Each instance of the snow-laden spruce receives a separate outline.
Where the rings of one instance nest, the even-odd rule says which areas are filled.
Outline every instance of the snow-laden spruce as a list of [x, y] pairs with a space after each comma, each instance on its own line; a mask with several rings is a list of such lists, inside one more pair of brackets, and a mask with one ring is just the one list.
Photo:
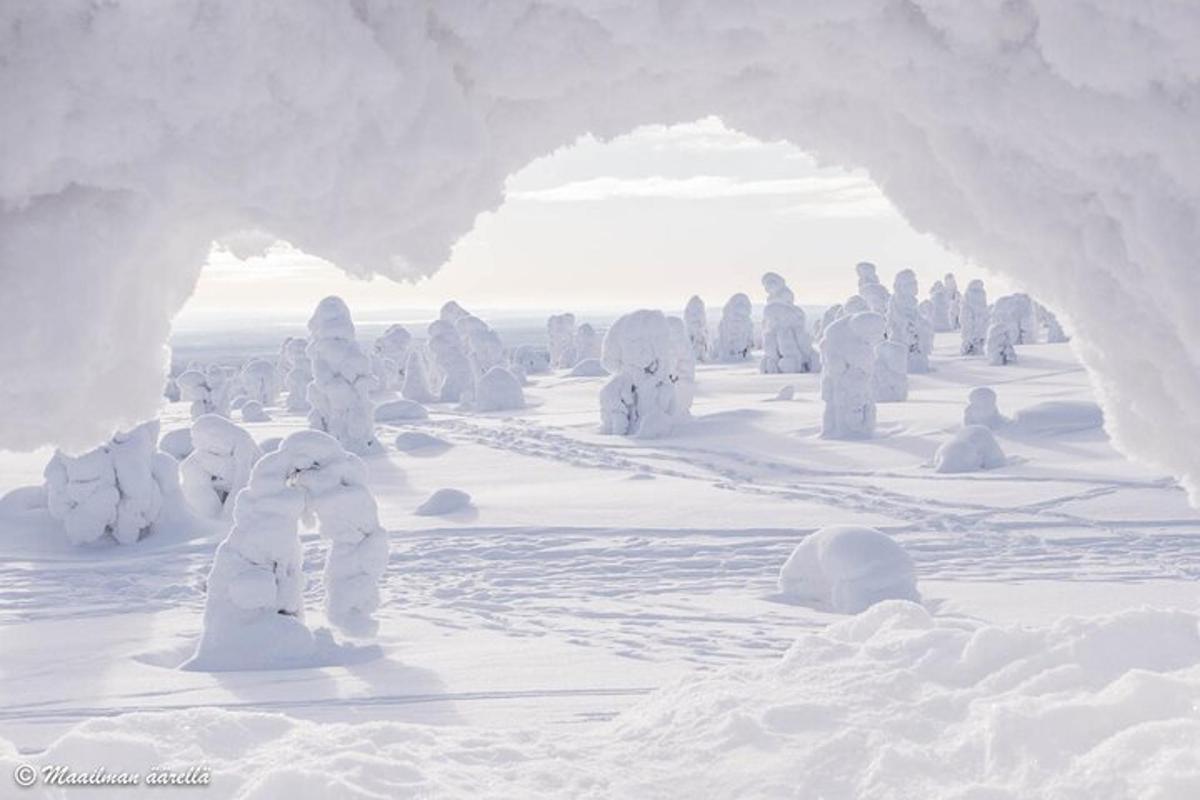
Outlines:
[[412, 336], [404, 326], [397, 324], [392, 324], [373, 342], [375, 371], [380, 383], [380, 388], [386, 389], [399, 390], [403, 384], [408, 355], [412, 342]]
[[648, 438], [666, 435], [682, 417], [671, 372], [679, 365], [669, 324], [665, 315], [659, 310], [639, 310], [620, 317], [607, 331], [603, 345], [603, 365], [613, 376], [600, 392], [601, 429], [603, 433]]
[[872, 382], [875, 402], [901, 402], [907, 400], [908, 382], [907, 377], [908, 351], [901, 343], [885, 339], [875, 346], [875, 358], [873, 368]]
[[576, 328], [574, 340], [575, 346], [575, 365], [582, 361], [590, 359], [599, 359], [601, 355], [601, 348], [602, 340], [595, 328], [590, 323], [582, 323]]
[[962, 297], [959, 308], [959, 325], [961, 333], [960, 354], [965, 355], [983, 355], [985, 351], [990, 314], [985, 287], [981, 280], [973, 279], [969, 283]]
[[954, 273], [946, 273], [942, 282], [948, 306], [949, 321], [951, 330], [957, 330], [961, 327], [960, 318], [960, 308], [962, 300], [962, 296], [958, 286], [956, 277]]
[[245, 392], [247, 400], [256, 402], [263, 406], [273, 406], [277, 404], [279, 388], [275, 365], [265, 359], [251, 359], [241, 368], [240, 379], [241, 385]]
[[1047, 343], [1066, 343], [1069, 338], [1056, 316], [1051, 310], [1035, 301], [1034, 309], [1037, 327]]
[[424, 352], [416, 346], [409, 351], [405, 369], [404, 379], [400, 389], [401, 398], [423, 404], [437, 402], [439, 398], [431, 389], [426, 364]]
[[824, 405], [821, 435], [825, 438], [842, 439], [870, 438], [874, 432], [876, 417], [873, 378], [876, 345], [882, 341], [885, 325], [884, 317], [872, 312], [861, 312], [856, 314], [839, 318], [825, 332], [820, 344], [822, 361], [821, 392]]
[[696, 390], [696, 361], [687, 332], [685, 321], [680, 318], [672, 316], [667, 318], [673, 351], [673, 360], [668, 375], [675, 386], [675, 404], [672, 414], [680, 419], [689, 417]]
[[963, 419], [964, 426], [981, 425], [990, 429], [997, 429], [1004, 426], [1009, 421], [999, 412], [996, 392], [989, 387], [976, 387], [968, 394], [968, 404], [964, 410]]
[[172, 502], [180, 502], [178, 464], [169, 454], [156, 451], [160, 424], [155, 420], [140, 425], [127, 432], [118, 433], [104, 445], [75, 456], [56, 451], [44, 469], [46, 503], [50, 515], [61, 524], [70, 542], [75, 545], [90, 544], [108, 537], [120, 544], [132, 544], [154, 532], [156, 524]]
[[308, 355], [308, 340], [304, 338], [289, 338], [285, 343], [286, 362], [289, 366], [285, 379], [285, 388], [287, 392], [286, 410], [302, 414], [312, 409], [307, 394], [309, 384], [313, 379], [312, 365]]
[[939, 446], [934, 457], [934, 469], [940, 473], [964, 473], [997, 468], [1006, 465], [1006, 458], [991, 429], [983, 425], [965, 425], [948, 440]]
[[355, 330], [348, 307], [340, 297], [330, 296], [319, 303], [309, 321], [310, 341], [307, 351], [314, 376], [308, 387], [307, 398], [311, 406], [308, 416], [310, 427], [331, 435], [349, 451], [363, 456], [383, 451], [374, 435], [373, 410], [370, 394], [376, 385], [369, 359], [355, 339]]
[[[877, 274], [876, 266], [870, 262], [860, 262], [855, 266], [858, 280], [858, 294], [865, 302], [870, 311], [886, 316], [890, 300], [890, 294], [880, 281]], [[851, 313], [859, 313], [855, 311]]]
[[235, 495], [248, 483], [253, 466], [263, 454], [248, 431], [218, 415], [205, 415], [195, 420], [191, 429], [192, 451], [180, 462], [179, 469], [182, 493], [194, 512], [204, 517], [215, 518], [231, 514]]
[[495, 367], [502, 367], [505, 360], [505, 352], [503, 344], [497, 332], [480, 318], [468, 313], [459, 318], [453, 325], [462, 343], [462, 348], [471, 366], [474, 380], [479, 378]]
[[190, 412], [192, 417], [197, 418], [206, 414], [216, 414], [229, 417], [231, 400], [230, 390], [225, 373], [218, 365], [210, 365], [204, 369], [190, 368], [179, 375], [177, 379], [181, 401], [191, 401]]
[[377, 626], [372, 616], [379, 604], [379, 582], [388, 562], [388, 536], [379, 523], [376, 503], [366, 484], [367, 471], [364, 462], [326, 433], [310, 430], [289, 435], [275, 452], [264, 455], [253, 467], [248, 485], [235, 496], [232, 530], [218, 547], [208, 579], [202, 632], [195, 654], [184, 668], [211, 671], [309, 666], [317, 655], [319, 641], [304, 623], [303, 593], [306, 585], [298, 526], [300, 519], [315, 515], [321, 536], [329, 542], [323, 578], [326, 616], [333, 625], [351, 635], [371, 635]]
[[550, 372], [551, 359], [547, 348], [531, 344], [522, 344], [514, 349], [510, 359], [514, 370], [525, 376], [543, 374]]
[[257, 401], [251, 400], [247, 400], [241, 407], [239, 411], [242, 421], [246, 423], [265, 422], [271, 421], [272, 417], [266, 412], [261, 404]]
[[844, 316], [850, 316], [859, 313], [867, 312], [878, 313], [886, 318], [886, 302], [884, 311], [879, 312], [875, 312], [870, 304], [860, 295], [856, 294], [849, 297], [843, 305], [841, 311], [835, 319]]
[[820, 360], [807, 328], [807, 321], [803, 310], [798, 306], [788, 303], [772, 301], [765, 307], [763, 317], [763, 356], [760, 363], [760, 370], [764, 373], [807, 373], [820, 371]]
[[1014, 344], [1034, 344], [1039, 341], [1038, 332], [1038, 324], [1036, 316], [1035, 305], [1031, 297], [1026, 293], [1016, 293], [1011, 295], [1017, 324], [1017, 338]]
[[1009, 295], [997, 299], [990, 310], [985, 346], [985, 352], [991, 365], [1008, 365], [1016, 362], [1017, 356], [1015, 346], [1021, 337], [1020, 320], [1023, 305], [1016, 295]]
[[752, 318], [752, 305], [748, 296], [743, 293], [736, 293], [726, 302], [718, 326], [717, 338], [714, 350], [714, 357], [716, 361], [728, 363], [746, 361], [754, 347], [754, 326]]
[[[439, 319], [431, 323], [428, 329], [428, 340], [426, 344], [430, 365], [429, 386], [436, 399], [441, 402], [468, 402], [474, 389], [474, 372], [470, 361], [463, 349], [461, 341], [452, 323]], [[407, 399], [420, 399], [404, 394]], [[465, 312], [459, 318], [466, 316]]]
[[493, 366], [477, 380], [470, 400], [463, 403], [472, 410], [482, 412], [513, 410], [524, 408], [525, 400], [521, 383], [514, 373], [502, 366]]
[[932, 351], [933, 337], [932, 324], [919, 312], [918, 285], [915, 273], [910, 269], [900, 270], [895, 278], [887, 315], [887, 339], [903, 344], [908, 350], [908, 373], [923, 373], [929, 371], [929, 356]]
[[547, 329], [551, 362], [552, 367], [566, 369], [573, 367], [578, 360], [575, 344], [575, 316], [569, 312], [550, 316], [547, 321]]
[[788, 599], [817, 605], [839, 613], [857, 614], [877, 603], [887, 600], [906, 600], [919, 602], [914, 565], [910, 557], [894, 539], [876, 529], [862, 526], [838, 525], [823, 528], [806, 536], [783, 565], [778, 580], [779, 591]]
[[952, 330], [951, 312], [950, 301], [947, 290], [941, 281], [935, 281], [931, 286], [929, 298], [929, 320], [935, 332], [946, 332]]
[[709, 337], [707, 311], [705, 304], [699, 296], [693, 295], [686, 304], [683, 317], [689, 342], [695, 361], [702, 364], [708, 360], [711, 347]]
[[782, 303], [788, 305], [794, 305], [794, 293], [787, 285], [785, 279], [777, 273], [767, 272], [762, 276], [761, 281], [763, 288], [767, 295], [766, 303]]

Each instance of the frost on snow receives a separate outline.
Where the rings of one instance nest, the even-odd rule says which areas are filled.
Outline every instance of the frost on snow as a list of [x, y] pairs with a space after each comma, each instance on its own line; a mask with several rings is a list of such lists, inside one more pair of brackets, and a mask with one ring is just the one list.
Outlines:
[[939, 446], [934, 457], [934, 469], [940, 473], [964, 473], [1000, 467], [1006, 465], [1006, 458], [990, 428], [983, 425], [966, 425], [954, 434], [950, 439]]
[[242, 367], [240, 375], [241, 386], [245, 393], [247, 400], [256, 402], [263, 406], [272, 406], [276, 404], [278, 399], [278, 381], [275, 367], [271, 362], [264, 359], [252, 359]]
[[380, 452], [381, 448], [374, 435], [373, 408], [369, 395], [375, 385], [369, 359], [355, 340], [355, 330], [348, 307], [340, 297], [332, 296], [320, 301], [309, 321], [310, 341], [306, 351], [313, 370], [313, 378], [308, 387], [307, 398], [311, 406], [307, 417], [313, 429], [328, 433], [350, 452], [362, 455]]
[[779, 301], [770, 301], [764, 309], [763, 322], [763, 356], [760, 366], [762, 373], [804, 373], [820, 371], [820, 361], [809, 334], [804, 311], [797, 306]]
[[1009, 421], [998, 411], [997, 398], [995, 391], [989, 387], [976, 387], [968, 394], [968, 404], [964, 411], [963, 422], [964, 426], [981, 425], [991, 429], [996, 429], [1005, 425]]
[[564, 314], [552, 315], [548, 318], [547, 325], [551, 363], [554, 368], [570, 368], [574, 366], [578, 359], [575, 346], [575, 316], [569, 312]]
[[821, 391], [824, 407], [821, 435], [826, 438], [843, 439], [868, 438], [873, 436], [876, 418], [873, 379], [876, 345], [882, 340], [885, 324], [884, 318], [873, 312], [862, 312], [837, 319], [826, 331], [820, 344], [823, 369], [821, 373]]
[[908, 373], [923, 373], [929, 371], [929, 356], [932, 350], [933, 336], [932, 324], [919, 312], [917, 278], [911, 269], [900, 270], [894, 280], [893, 293], [889, 302], [887, 316], [887, 338], [902, 344], [908, 349]]
[[886, 600], [919, 601], [914, 566], [908, 554], [889, 536], [873, 528], [847, 525], [838, 525], [823, 528], [805, 537], [784, 564], [779, 575], [779, 591], [790, 599], [818, 604], [838, 613], [856, 614], [876, 603]]
[[205, 415], [195, 420], [191, 429], [192, 452], [180, 463], [179, 472], [183, 496], [195, 512], [205, 517], [218, 517], [232, 513], [234, 497], [248, 482], [253, 465], [263, 454], [247, 430], [218, 415]]
[[576, 365], [581, 361], [600, 358], [601, 352], [601, 338], [593, 326], [588, 323], [583, 323], [576, 328], [575, 337], [575, 347]]
[[707, 312], [704, 302], [700, 297], [694, 295], [688, 301], [684, 310], [684, 320], [689, 342], [696, 362], [703, 363], [708, 360], [710, 351]]
[[658, 310], [639, 310], [620, 317], [607, 331], [603, 345], [603, 365], [613, 376], [600, 392], [601, 431], [605, 433], [650, 438], [668, 434], [681, 414], [671, 373], [678, 366], [674, 342], [666, 316]]
[[735, 362], [747, 360], [754, 345], [754, 330], [752, 316], [752, 305], [748, 296], [742, 293], [737, 293], [730, 298], [724, 306], [722, 316], [718, 325], [718, 332], [714, 356], [718, 362]]
[[875, 356], [872, 380], [875, 402], [901, 402], [907, 399], [908, 384], [907, 377], [908, 351], [901, 343], [885, 339], [875, 346]]
[[467, 403], [471, 409], [480, 412], [502, 411], [520, 409], [526, 405], [520, 380], [509, 370], [501, 366], [494, 366], [477, 381], [472, 399]]
[[981, 355], [985, 353], [986, 343], [990, 314], [985, 287], [980, 279], [973, 279], [968, 284], [959, 307], [959, 326], [961, 330], [961, 344], [960, 351], [962, 355]]
[[298, 532], [299, 519], [311, 513], [316, 516], [322, 537], [330, 541], [324, 569], [325, 611], [331, 623], [354, 636], [374, 633], [373, 614], [379, 602], [378, 583], [388, 562], [387, 534], [379, 524], [375, 500], [366, 485], [366, 465], [326, 433], [311, 430], [290, 434], [276, 451], [263, 456], [254, 466], [248, 485], [235, 497], [232, 530], [217, 549], [208, 581], [202, 633], [195, 654], [184, 667], [199, 670], [252, 669], [311, 665], [319, 642], [304, 624], [303, 592], [305, 587], [303, 554]]
[[380, 380], [381, 388], [398, 390], [403, 386], [408, 355], [412, 340], [411, 335], [405, 327], [398, 324], [390, 325], [375, 341], [374, 346], [375, 371]]
[[93, 543], [107, 536], [121, 544], [132, 544], [153, 532], [166, 504], [178, 498], [178, 470], [174, 457], [156, 451], [160, 423], [152, 421], [116, 435], [106, 444], [74, 457], [57, 450], [44, 470], [47, 505], [50, 515], [62, 525], [71, 543], [77, 545]]
[[1015, 363], [1017, 359], [1015, 346], [1020, 339], [1020, 315], [1023, 307], [1016, 295], [1009, 295], [997, 299], [990, 311], [985, 347], [989, 363], [993, 365], [1004, 365]]

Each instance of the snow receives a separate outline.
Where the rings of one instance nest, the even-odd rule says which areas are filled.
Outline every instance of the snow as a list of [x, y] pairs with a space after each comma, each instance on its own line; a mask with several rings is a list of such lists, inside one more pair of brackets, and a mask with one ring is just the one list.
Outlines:
[[785, 597], [794, 601], [817, 604], [838, 613], [857, 614], [877, 603], [887, 600], [920, 601], [913, 562], [903, 548], [887, 535], [873, 528], [861, 526], [840, 525], [826, 527], [808, 535], [792, 552], [779, 572], [779, 591]]
[[1049, 400], [1018, 409], [1014, 414], [1012, 421], [1012, 431], [1039, 436], [1054, 436], [1102, 428], [1105, 423], [1105, 417], [1101, 408], [1092, 401]]
[[710, 352], [709, 332], [706, 307], [703, 301], [699, 296], [693, 295], [688, 301], [683, 312], [683, 316], [690, 345], [696, 362], [703, 363], [708, 360]]
[[961, 332], [961, 343], [960, 352], [964, 355], [983, 355], [986, 351], [986, 340], [988, 331], [990, 314], [985, 288], [981, 280], [974, 279], [969, 282], [961, 302], [959, 312], [959, 320]]
[[579, 361], [574, 368], [567, 374], [571, 377], [607, 377], [610, 373], [599, 358], [592, 358]]
[[576, 364], [582, 361], [592, 359], [598, 359], [601, 353], [602, 339], [594, 327], [589, 323], [582, 323], [576, 328], [574, 341]]
[[600, 392], [601, 429], [603, 433], [649, 438], [667, 435], [687, 414], [686, 396], [682, 398], [677, 395], [676, 380], [680, 357], [678, 332], [673, 335], [667, 317], [660, 311], [643, 309], [622, 316], [607, 330], [603, 346], [603, 365], [613, 376]]
[[313, 369], [313, 378], [307, 388], [307, 398], [311, 406], [308, 415], [310, 426], [316, 430], [329, 433], [346, 449], [359, 455], [376, 454], [380, 448], [373, 431], [373, 406], [369, 395], [376, 385], [369, 360], [355, 339], [355, 330], [348, 307], [342, 299], [332, 295], [320, 301], [308, 323], [311, 338], [306, 352]]
[[[454, 326], [443, 318], [430, 324], [428, 331], [429, 337], [426, 345], [430, 358], [429, 365], [432, 369], [428, 385], [436, 402], [457, 402], [469, 400], [474, 388], [474, 370]], [[419, 396], [419, 388], [414, 380], [414, 393], [404, 393], [405, 398], [423, 402]]]
[[374, 356], [376, 360], [376, 373], [380, 380], [381, 388], [399, 390], [404, 382], [405, 370], [412, 341], [412, 336], [404, 326], [397, 324], [392, 324], [374, 342]]
[[420, 516], [442, 516], [462, 511], [471, 507], [471, 495], [461, 490], [453, 488], [441, 488], [436, 491], [413, 512]]
[[760, 366], [763, 373], [802, 373], [820, 371], [820, 362], [808, 331], [806, 318], [802, 309], [789, 303], [770, 301], [764, 309], [763, 336], [764, 353]]
[[193, 449], [190, 426], [169, 431], [161, 436], [158, 446], [160, 450], [172, 456], [178, 461], [182, 461]]
[[424, 420], [428, 418], [428, 412], [424, 405], [415, 401], [403, 399], [384, 402], [375, 407], [374, 417], [377, 423], [386, 423]]
[[235, 496], [249, 482], [252, 466], [262, 456], [262, 452], [250, 434], [244, 429], [224, 418], [216, 415], [205, 415], [195, 420], [191, 429], [192, 451], [180, 462], [179, 473], [183, 495], [195, 513], [209, 518], [232, 515]]
[[988, 426], [976, 424], [967, 424], [939, 447], [934, 456], [934, 470], [940, 473], [963, 473], [998, 468], [1006, 465], [1007, 460], [992, 431]]
[[261, 406], [272, 406], [277, 404], [278, 396], [277, 378], [275, 365], [264, 359], [251, 359], [242, 367], [240, 375], [240, 383], [249, 401], [257, 402]]
[[884, 318], [873, 312], [862, 312], [839, 318], [825, 332], [820, 344], [823, 368], [820, 379], [821, 398], [824, 402], [824, 413], [821, 426], [821, 435], [827, 438], [840, 439], [870, 438], [874, 434], [876, 419], [875, 390], [873, 379], [876, 345], [882, 341], [885, 324]]
[[1020, 321], [1023, 305], [1017, 295], [1009, 295], [997, 299], [991, 308], [985, 346], [985, 352], [991, 365], [1000, 366], [1014, 363], [1017, 359], [1016, 345], [1021, 341], [1021, 326]]
[[230, 407], [230, 399], [224, 376], [219, 367], [211, 366], [207, 370], [189, 369], [180, 374], [177, 379], [181, 400], [191, 402], [191, 412], [194, 419], [207, 414], [229, 415]]
[[578, 360], [575, 344], [575, 315], [568, 313], [553, 315], [548, 318], [547, 324], [551, 365], [555, 368], [572, 368]]
[[714, 360], [729, 363], [747, 360], [754, 345], [754, 334], [753, 321], [751, 316], [752, 306], [748, 296], [742, 293], [737, 293], [732, 296], [724, 306], [719, 324], [714, 353]]
[[465, 314], [454, 323], [454, 328], [462, 343], [463, 349], [470, 363], [474, 377], [477, 379], [493, 368], [502, 366], [505, 361], [505, 350], [499, 336], [485, 321], [471, 314]]
[[875, 357], [873, 365], [872, 383], [875, 402], [903, 402], [908, 397], [908, 350], [902, 343], [886, 340], [875, 345]]
[[312, 367], [307, 351], [308, 343], [306, 339], [289, 337], [284, 344], [284, 354], [282, 360], [286, 365], [288, 370], [283, 381], [287, 392], [286, 410], [296, 412], [307, 412], [312, 408], [307, 396], [307, 387], [313, 378]]
[[1006, 425], [1009, 421], [999, 412], [996, 392], [989, 387], [976, 387], [971, 390], [968, 396], [968, 404], [964, 411], [963, 418], [963, 426], [980, 425], [994, 430]]
[[536, 375], [549, 373], [551, 362], [549, 351], [544, 347], [528, 344], [523, 344], [514, 349], [511, 359], [514, 369], [519, 370], [522, 375]]
[[414, 348], [409, 352], [406, 363], [404, 380], [400, 390], [401, 397], [410, 401], [425, 404], [435, 402], [439, 399], [431, 390], [427, 375], [425, 358], [422, 353]]
[[908, 350], [908, 373], [923, 373], [929, 371], [929, 356], [932, 346], [934, 331], [932, 324], [919, 312], [917, 299], [918, 289], [916, 277], [912, 270], [906, 269], [897, 273], [887, 311], [887, 339], [903, 344]]
[[430, 434], [419, 431], [406, 431], [397, 435], [394, 445], [400, 452], [409, 452], [434, 449], [440, 450], [450, 447], [451, 443]]
[[469, 404], [472, 410], [479, 412], [507, 411], [520, 409], [525, 406], [525, 399], [520, 380], [509, 370], [499, 366], [493, 366], [477, 382], [472, 399]]
[[243, 422], [248, 423], [258, 423], [271, 421], [271, 416], [266, 412], [258, 401], [252, 400], [248, 400], [240, 407], [239, 412]]

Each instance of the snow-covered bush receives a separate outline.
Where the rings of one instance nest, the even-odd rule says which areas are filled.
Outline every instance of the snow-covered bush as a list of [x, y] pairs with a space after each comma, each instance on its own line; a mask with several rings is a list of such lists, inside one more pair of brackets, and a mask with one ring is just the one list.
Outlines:
[[747, 360], [754, 346], [754, 327], [752, 317], [752, 305], [748, 296], [742, 293], [737, 293], [730, 298], [724, 306], [721, 319], [718, 325], [718, 332], [714, 355], [717, 361], [729, 363]]
[[875, 358], [872, 379], [875, 402], [901, 402], [906, 400], [908, 387], [907, 374], [907, 365], [908, 351], [902, 344], [887, 339], [875, 345]]
[[1034, 306], [1037, 325], [1047, 343], [1066, 343], [1069, 339], [1054, 313], [1044, 306], [1035, 302]]
[[576, 328], [575, 337], [575, 352], [576, 364], [587, 359], [598, 359], [601, 354], [601, 338], [593, 326], [588, 323], [583, 323]]
[[304, 338], [290, 338], [285, 342], [286, 361], [289, 366], [284, 382], [287, 393], [286, 406], [287, 411], [299, 413], [309, 412], [311, 406], [307, 396], [307, 389], [313, 378], [312, 366], [308, 354], [308, 340]]
[[546, 348], [530, 344], [524, 344], [515, 348], [511, 357], [512, 366], [524, 375], [544, 374], [550, 372], [550, 355]]
[[324, 570], [325, 610], [330, 623], [352, 635], [372, 634], [376, 626], [371, 617], [379, 603], [378, 583], [388, 563], [388, 536], [379, 524], [376, 503], [366, 484], [367, 471], [363, 461], [324, 432], [308, 430], [289, 435], [276, 451], [263, 456], [253, 467], [248, 485], [235, 496], [232, 530], [217, 549], [209, 576], [201, 637], [195, 653], [184, 668], [202, 670], [256, 669], [311, 665], [318, 642], [304, 623], [303, 591], [306, 585], [298, 526], [300, 518], [315, 514], [321, 535], [330, 542]]
[[409, 351], [405, 369], [404, 379], [399, 392], [403, 398], [411, 401], [425, 404], [439, 401], [431, 389], [426, 369], [426, 362], [423, 352], [414, 347]]
[[822, 437], [838, 439], [870, 438], [874, 432], [876, 412], [872, 379], [875, 357], [875, 346], [882, 340], [885, 324], [884, 318], [873, 312], [863, 312], [839, 318], [826, 331], [820, 344], [822, 361], [821, 384], [822, 398], [825, 404], [822, 425]]
[[668, 371], [670, 380], [675, 384], [675, 406], [672, 413], [675, 417], [684, 418], [689, 416], [695, 393], [696, 379], [696, 362], [684, 321], [677, 317], [667, 317], [673, 351], [673, 361]]
[[247, 400], [239, 410], [242, 421], [247, 423], [258, 422], [267, 422], [272, 420], [271, 416], [266, 412], [258, 401], [252, 400]]
[[404, 326], [397, 324], [392, 324], [374, 342], [374, 361], [381, 388], [399, 390], [403, 384], [409, 349], [412, 343], [412, 336]]
[[419, 506], [413, 513], [420, 516], [441, 516], [469, 509], [472, 505], [471, 496], [466, 492], [453, 488], [443, 488], [437, 490]]
[[455, 324], [455, 330], [462, 342], [463, 350], [473, 370], [473, 377], [477, 379], [493, 368], [504, 365], [505, 356], [503, 344], [498, 334], [485, 321], [471, 314], [464, 314]]
[[62, 525], [70, 542], [76, 545], [89, 544], [107, 537], [121, 544], [131, 544], [153, 533], [166, 506], [179, 497], [177, 462], [169, 454], [157, 452], [159, 421], [151, 421], [116, 435], [106, 444], [74, 457], [57, 450], [44, 470], [46, 502], [50, 515]]
[[929, 299], [930, 305], [929, 319], [935, 332], [946, 332], [952, 330], [950, 298], [944, 285], [941, 281], [935, 281], [931, 286]]
[[248, 483], [252, 467], [263, 454], [247, 430], [218, 415], [205, 415], [195, 420], [191, 428], [192, 452], [180, 463], [179, 472], [183, 496], [195, 512], [203, 516], [213, 518], [231, 514], [235, 495]]
[[960, 352], [964, 355], [981, 355], [985, 353], [987, 334], [990, 316], [985, 287], [980, 279], [973, 279], [969, 283], [963, 295], [959, 308], [959, 325], [961, 332], [961, 343]]
[[1007, 463], [1006, 458], [990, 428], [983, 425], [966, 425], [954, 434], [950, 439], [939, 446], [934, 457], [934, 469], [940, 473], [962, 473], [1002, 467]]
[[313, 372], [313, 379], [308, 386], [307, 398], [311, 406], [308, 416], [310, 427], [331, 435], [348, 451], [361, 455], [382, 452], [374, 434], [373, 409], [369, 394], [376, 385], [368, 357], [357, 343], [349, 309], [341, 298], [331, 295], [319, 303], [309, 321], [310, 340], [307, 353]]
[[[461, 341], [452, 325], [444, 320], [436, 320], [430, 324], [428, 331], [429, 336], [426, 346], [431, 360], [432, 374], [429, 385], [436, 399], [442, 402], [458, 402], [469, 400], [474, 386], [473, 368], [467, 356], [463, 351]], [[420, 398], [404, 394], [407, 399], [419, 400]]]
[[919, 311], [917, 278], [912, 270], [906, 269], [896, 274], [887, 315], [887, 339], [903, 344], [908, 350], [908, 373], [923, 373], [929, 371], [929, 356], [932, 350], [933, 332], [931, 324]]
[[952, 273], [946, 273], [943, 280], [943, 285], [948, 306], [950, 326], [952, 330], [957, 330], [961, 327], [960, 318], [960, 308], [962, 300], [962, 296], [958, 286], [956, 276]]
[[547, 321], [547, 326], [551, 364], [555, 368], [572, 368], [578, 360], [575, 343], [575, 316], [569, 312], [550, 316]]
[[767, 295], [766, 303], [781, 303], [794, 306], [794, 294], [787, 285], [783, 277], [773, 272], [766, 272], [760, 280]]
[[244, 390], [247, 399], [257, 402], [263, 406], [272, 406], [277, 403], [279, 390], [275, 365], [264, 359], [252, 359], [242, 367], [240, 378], [241, 385]]
[[873, 528], [847, 525], [838, 525], [823, 528], [805, 537], [782, 566], [778, 582], [781, 594], [790, 599], [819, 605], [839, 613], [856, 614], [877, 603], [887, 600], [906, 600], [919, 602], [914, 565], [907, 553], [893, 538]]
[[1009, 421], [998, 411], [997, 398], [995, 391], [989, 387], [976, 387], [968, 394], [968, 404], [964, 411], [963, 420], [964, 426], [981, 425], [990, 429], [996, 429], [1005, 425]]
[[678, 361], [666, 315], [656, 310], [639, 310], [620, 317], [608, 330], [603, 343], [603, 364], [613, 376], [600, 393], [601, 429], [603, 433], [649, 438], [667, 434], [678, 420], [676, 415], [679, 407], [676, 395], [676, 385], [669, 374]]
[[702, 364], [709, 359], [710, 348], [707, 313], [706, 307], [701, 297], [693, 295], [688, 301], [684, 310], [684, 320], [689, 341], [695, 361]]
[[499, 411], [521, 409], [526, 405], [520, 381], [510, 370], [500, 366], [494, 366], [478, 379], [471, 399], [467, 404], [473, 410], [480, 412]]
[[375, 407], [375, 421], [383, 423], [418, 421], [428, 419], [428, 412], [424, 405], [418, 402], [406, 399], [383, 402]]
[[1015, 363], [1018, 358], [1015, 347], [1020, 337], [1020, 327], [1019, 316], [1021, 312], [1021, 304], [1014, 294], [997, 299], [991, 308], [985, 346], [985, 350], [990, 364], [995, 365], [1005, 365]]
[[208, 414], [216, 414], [227, 417], [230, 412], [230, 402], [229, 389], [224, 371], [218, 365], [211, 365], [203, 370], [190, 368], [177, 377], [181, 400], [191, 402], [190, 412], [193, 418]]
[[820, 361], [808, 331], [806, 318], [802, 309], [792, 304], [780, 302], [769, 302], [764, 310], [763, 321], [763, 357], [759, 366], [763, 373], [804, 373], [820, 371]]

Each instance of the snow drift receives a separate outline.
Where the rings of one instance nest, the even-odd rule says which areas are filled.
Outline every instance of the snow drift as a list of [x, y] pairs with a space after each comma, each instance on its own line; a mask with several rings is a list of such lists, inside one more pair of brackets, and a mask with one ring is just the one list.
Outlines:
[[[3, 388], [0, 439], [4, 447], [91, 446], [114, 428], [153, 416], [163, 384], [170, 319], [189, 295], [212, 242], [248, 229], [265, 230], [358, 275], [419, 276], [433, 271], [481, 212], [500, 205], [506, 175], [586, 133], [612, 137], [640, 124], [691, 121], [711, 114], [761, 140], [787, 139], [833, 163], [865, 168], [918, 230], [932, 232], [972, 260], [1006, 272], [1065, 317], [1106, 396], [1111, 429], [1123, 446], [1184, 476], [1194, 489], [1200, 479], [1200, 363], [1195, 254], [1200, 251], [1200, 106], [1191, 101], [1200, 72], [1200, 8], [1188, 3], [1049, 0], [971, 4], [876, 0], [784, 7], [762, 0], [725, 7], [689, 0], [665, 5], [509, 0], [480, 9], [468, 3], [248, 3], [162, 4], [16, 1], [0, 9], [0, 102], [0, 342], [0, 374], [25, 376]], [[1123, 325], [1111, 313], [1115, 297], [1140, 325]]]
[[816, 603], [830, 610], [842, 613], [858, 613], [878, 602], [891, 599], [919, 601], [914, 567], [910, 557], [891, 537], [873, 528], [844, 525], [825, 527], [806, 536], [782, 566], [779, 578], [779, 588], [782, 595], [794, 600]]

